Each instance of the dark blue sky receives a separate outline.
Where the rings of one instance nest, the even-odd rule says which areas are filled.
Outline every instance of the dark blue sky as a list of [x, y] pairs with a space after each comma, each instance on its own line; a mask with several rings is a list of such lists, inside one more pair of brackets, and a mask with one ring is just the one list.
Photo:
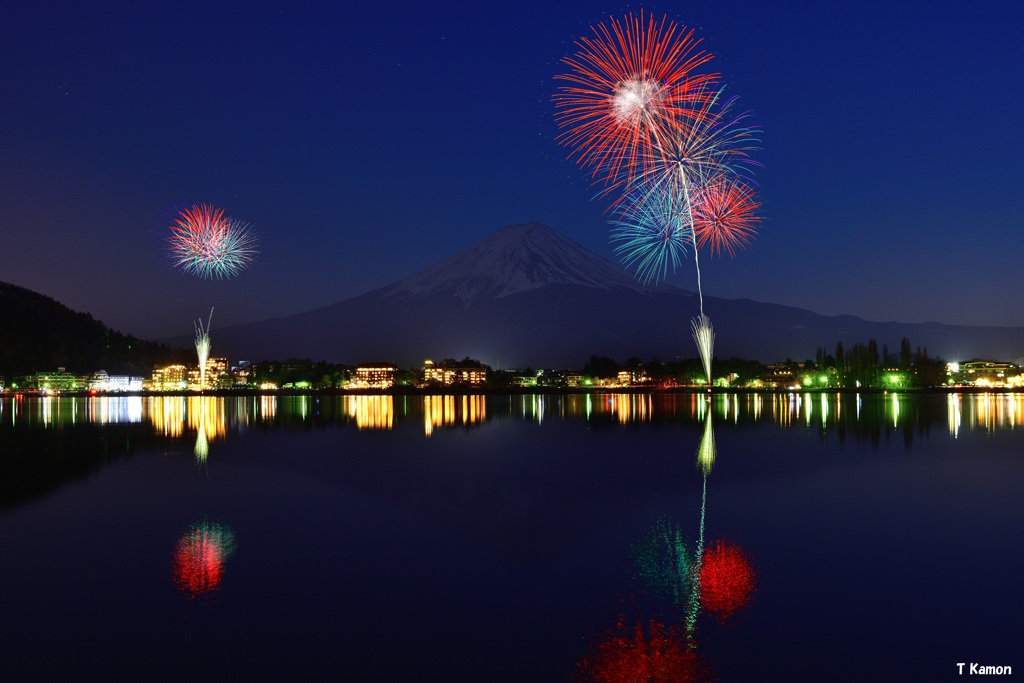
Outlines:
[[[561, 60], [591, 25], [641, 8], [697, 29], [726, 83], [764, 130], [760, 195], [765, 219], [753, 246], [733, 259], [702, 261], [704, 294], [795, 305], [826, 314], [852, 313], [868, 319], [1024, 326], [1022, 201], [1024, 144], [1023, 4], [1012, 2], [750, 2], [628, 3], [527, 1], [515, 2], [389, 2], [349, 9], [336, 2], [6, 3], [0, 13], [0, 278], [49, 295], [122, 331], [146, 337], [191, 333], [192, 321], [217, 306], [213, 327], [299, 312], [369, 291], [447, 257], [506, 225], [539, 221], [614, 261], [603, 204], [557, 142], [550, 99]], [[183, 200], [213, 202], [261, 232], [261, 258], [251, 269], [231, 281], [203, 281], [173, 270], [162, 253], [160, 210]], [[688, 263], [670, 282], [693, 290], [695, 275]]]

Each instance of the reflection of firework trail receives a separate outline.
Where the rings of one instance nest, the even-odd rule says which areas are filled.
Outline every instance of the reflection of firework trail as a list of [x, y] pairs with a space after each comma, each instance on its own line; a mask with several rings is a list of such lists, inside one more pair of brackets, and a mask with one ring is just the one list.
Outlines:
[[224, 210], [208, 204], [197, 204], [181, 210], [172, 219], [168, 237], [168, 254], [173, 264], [187, 274], [194, 274], [204, 278], [229, 278], [238, 274], [253, 262], [257, 253], [257, 236], [248, 224], [225, 216]]
[[699, 579], [701, 575], [704, 552], [707, 471], [705, 471], [702, 488], [702, 498], [698, 539], [696, 551], [696, 560], [693, 569], [691, 592], [687, 606], [686, 619], [686, 627], [687, 638], [692, 641], [701, 604], [701, 585]]
[[221, 524], [204, 522], [192, 526], [177, 543], [172, 562], [172, 567], [175, 584], [192, 599], [218, 589], [223, 577], [225, 563], [233, 553], [235, 548], [235, 538], [231, 529]]
[[704, 431], [697, 450], [697, 461], [705, 475], [709, 474], [713, 466], [717, 454], [712, 423], [712, 411], [709, 409], [705, 419]]
[[205, 399], [200, 399], [200, 416], [198, 424], [197, 436], [194, 450], [194, 454], [197, 462], [201, 464], [206, 462], [209, 450], [207, 428], [207, 411]]
[[194, 452], [197, 462], [202, 463], [207, 459], [209, 450], [208, 441], [204, 419], [200, 424], [199, 430], [197, 434], [196, 442], [194, 448]]
[[712, 410], [710, 405], [705, 420], [705, 428], [697, 452], [697, 460], [703, 471], [702, 494], [698, 539], [696, 551], [696, 561], [693, 569], [692, 586], [686, 617], [687, 627], [687, 636], [692, 639], [701, 602], [701, 585], [699, 580], [704, 556], [704, 548], [707, 478], [712, 468], [717, 453], [715, 443], [712, 422]]
[[213, 307], [211, 310], [208, 321], [205, 329], [200, 318], [196, 323], [195, 328], [196, 335], [195, 342], [199, 363], [200, 381], [200, 390], [205, 389], [205, 383], [206, 369], [211, 347], [211, 342], [209, 333], [212, 322]]

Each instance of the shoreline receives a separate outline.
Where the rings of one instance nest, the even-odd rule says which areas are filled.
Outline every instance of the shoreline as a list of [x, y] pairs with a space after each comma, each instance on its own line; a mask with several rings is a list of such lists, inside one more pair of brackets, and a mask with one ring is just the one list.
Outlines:
[[496, 388], [478, 387], [395, 387], [387, 389], [277, 389], [271, 390], [238, 388], [201, 391], [127, 391], [123, 392], [83, 391], [1, 391], [0, 398], [30, 399], [37, 398], [150, 397], [224, 397], [291, 396], [490, 396], [513, 395], [587, 395], [624, 394], [680, 395], [758, 394], [767, 395], [810, 394], [913, 394], [917, 395], [938, 394], [1005, 394], [1024, 393], [1024, 388], [961, 386], [893, 389], [860, 387], [856, 388], [821, 387], [790, 389], [777, 388], [677, 387], [628, 386], [624, 387], [513, 387]]

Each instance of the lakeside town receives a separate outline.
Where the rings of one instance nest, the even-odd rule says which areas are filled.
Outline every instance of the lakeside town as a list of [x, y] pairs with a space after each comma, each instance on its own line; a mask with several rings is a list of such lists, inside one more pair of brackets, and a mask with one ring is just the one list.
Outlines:
[[710, 387], [698, 358], [666, 362], [631, 358], [621, 363], [606, 357], [593, 355], [580, 369], [494, 369], [472, 358], [425, 361], [420, 366], [404, 368], [388, 362], [368, 362], [353, 366], [301, 360], [229, 363], [226, 357], [209, 357], [203, 366], [178, 363], [155, 367], [149, 377], [110, 374], [101, 369], [82, 373], [63, 367], [22, 376], [6, 384], [0, 379], [0, 392], [51, 394], [80, 393], [165, 393], [221, 391], [397, 391], [408, 390], [443, 391], [636, 389], [641, 390], [677, 390], [714, 388], [769, 391], [875, 389], [887, 390], [944, 388], [1019, 389], [1024, 383], [1024, 369], [1015, 362], [975, 359], [958, 363], [929, 358], [920, 348], [912, 352], [905, 338], [898, 353], [891, 354], [884, 345], [880, 351], [874, 341], [845, 350], [839, 344], [834, 355], [819, 347], [816, 360], [794, 361], [790, 359], [768, 364], [742, 359], [716, 359]]

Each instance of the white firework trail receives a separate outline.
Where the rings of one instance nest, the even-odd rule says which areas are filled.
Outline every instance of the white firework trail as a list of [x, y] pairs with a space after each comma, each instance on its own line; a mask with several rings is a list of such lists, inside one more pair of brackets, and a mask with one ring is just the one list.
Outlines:
[[711, 365], [713, 356], [714, 336], [714, 332], [710, 320], [705, 314], [702, 313], [691, 321], [692, 332], [699, 351], [707, 379], [709, 388], [711, 385]]
[[201, 319], [196, 322], [195, 327], [196, 336], [195, 341], [195, 345], [198, 357], [200, 376], [200, 390], [204, 390], [206, 383], [206, 369], [211, 347], [210, 330], [212, 319], [213, 309], [212, 307], [206, 327], [204, 328]]

